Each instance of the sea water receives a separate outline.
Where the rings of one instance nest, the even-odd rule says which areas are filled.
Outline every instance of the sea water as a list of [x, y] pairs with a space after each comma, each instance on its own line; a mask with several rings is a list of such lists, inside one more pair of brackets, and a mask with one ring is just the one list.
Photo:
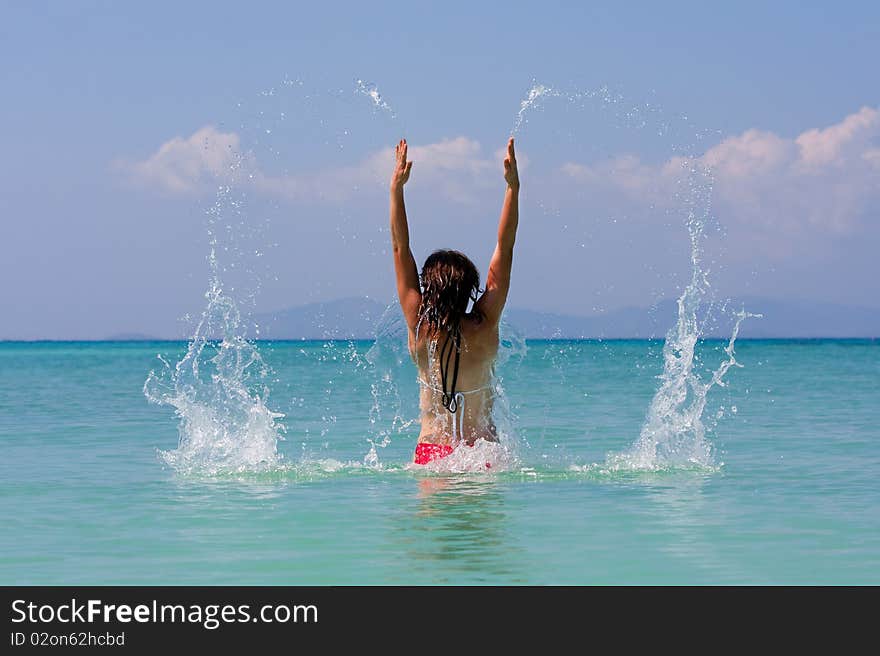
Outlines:
[[[494, 473], [427, 474], [409, 467], [418, 431], [416, 424], [394, 426], [373, 412], [378, 369], [367, 361], [372, 342], [264, 342], [257, 345], [274, 373], [260, 383], [287, 430], [277, 444], [278, 461], [259, 470], [189, 473], [165, 457], [180, 447], [179, 422], [169, 407], [146, 404], [142, 391], [145, 373], [156, 366], [158, 352], [172, 363], [185, 358], [189, 343], [0, 343], [0, 436], [3, 452], [0, 486], [0, 582], [5, 584], [166, 583], [184, 584], [477, 583], [880, 583], [880, 434], [875, 413], [880, 404], [880, 345], [872, 341], [737, 341], [735, 358], [746, 366], [729, 370], [726, 387], [709, 390], [704, 433], [714, 453], [713, 467], [623, 470], [606, 467], [609, 454], [626, 453], [639, 439], [664, 369], [662, 341], [537, 341], [499, 367], [520, 443], [517, 464]], [[403, 359], [398, 373], [403, 410], [415, 406], [418, 391], [413, 366]], [[695, 348], [708, 371], [726, 359], [726, 341], [700, 341]], [[372, 445], [388, 438], [374, 462], [364, 461]]]

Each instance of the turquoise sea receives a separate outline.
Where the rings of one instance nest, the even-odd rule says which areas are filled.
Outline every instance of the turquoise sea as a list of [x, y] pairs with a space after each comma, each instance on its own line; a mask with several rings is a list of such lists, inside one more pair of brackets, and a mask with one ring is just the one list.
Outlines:
[[[202, 434], [191, 409], [182, 429], [174, 407], [148, 403], [142, 388], [160, 353], [173, 365], [188, 352], [183, 342], [0, 343], [0, 438], [3, 450], [0, 484], [0, 584], [541, 584], [880, 583], [880, 344], [870, 340], [740, 341], [723, 385], [710, 388], [702, 413], [708, 460], [644, 468], [621, 464], [641, 434], [663, 371], [662, 341], [534, 341], [521, 346], [498, 368], [508, 405], [507, 459], [489, 472], [427, 472], [407, 467], [415, 442], [415, 372], [407, 361], [370, 357], [371, 342], [263, 342], [256, 345], [268, 371], [245, 382], [278, 417], [285, 431], [255, 423], [222, 439], [248, 441], [249, 431], [263, 433], [243, 454], [234, 444], [188, 460], [178, 448], [179, 427], [189, 439], [216, 439]], [[696, 370], [707, 380], [724, 357], [725, 341], [700, 342]]]

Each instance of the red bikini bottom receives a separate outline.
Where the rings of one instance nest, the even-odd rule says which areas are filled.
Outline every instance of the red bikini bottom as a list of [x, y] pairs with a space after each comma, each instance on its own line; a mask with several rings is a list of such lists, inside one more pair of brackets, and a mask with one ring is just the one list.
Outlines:
[[451, 446], [443, 444], [436, 444], [424, 442], [417, 444], [415, 451], [415, 456], [414, 460], [415, 464], [424, 465], [428, 463], [445, 457], [451, 454], [455, 450]]
[[[415, 451], [414, 463], [420, 465], [425, 465], [433, 461], [441, 459], [451, 454], [454, 450], [453, 446], [423, 442], [417, 444]], [[487, 470], [491, 468], [491, 463], [487, 462], [486, 466]]]

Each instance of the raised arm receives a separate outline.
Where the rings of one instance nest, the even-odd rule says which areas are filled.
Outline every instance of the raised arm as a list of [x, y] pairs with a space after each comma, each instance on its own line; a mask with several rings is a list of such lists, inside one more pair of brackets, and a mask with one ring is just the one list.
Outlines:
[[399, 301], [408, 326], [413, 331], [417, 325], [421, 296], [417, 267], [410, 248], [408, 223], [406, 214], [403, 188], [409, 177], [413, 162], [407, 160], [407, 144], [405, 140], [401, 140], [395, 149], [396, 159], [390, 187], [390, 227]]
[[514, 247], [519, 216], [518, 197], [520, 186], [514, 148], [514, 140], [512, 136], [508, 143], [507, 156], [504, 160], [504, 175], [507, 185], [499, 223], [497, 244], [489, 266], [485, 291], [477, 303], [477, 308], [486, 319], [497, 324], [500, 320], [509, 289]]

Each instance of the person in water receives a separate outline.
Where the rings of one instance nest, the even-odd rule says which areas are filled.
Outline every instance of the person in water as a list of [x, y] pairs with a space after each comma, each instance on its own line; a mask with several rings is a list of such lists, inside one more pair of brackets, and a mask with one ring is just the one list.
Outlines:
[[513, 140], [511, 136], [504, 161], [504, 175], [507, 185], [499, 223], [497, 244], [489, 266], [485, 289], [480, 291], [480, 275], [474, 264], [462, 253], [452, 250], [436, 250], [425, 260], [420, 276], [411, 250], [403, 187], [408, 182], [413, 163], [407, 159], [407, 141], [402, 139], [396, 147], [396, 160], [390, 187], [390, 216], [392, 244], [399, 300], [408, 329], [409, 350], [417, 366], [420, 386], [421, 428], [415, 454], [416, 464], [425, 464], [448, 455], [461, 444], [473, 445], [478, 439], [497, 441], [497, 432], [491, 417], [493, 400], [493, 369], [499, 345], [499, 323], [508, 293], [518, 218], [518, 197], [520, 186]]

